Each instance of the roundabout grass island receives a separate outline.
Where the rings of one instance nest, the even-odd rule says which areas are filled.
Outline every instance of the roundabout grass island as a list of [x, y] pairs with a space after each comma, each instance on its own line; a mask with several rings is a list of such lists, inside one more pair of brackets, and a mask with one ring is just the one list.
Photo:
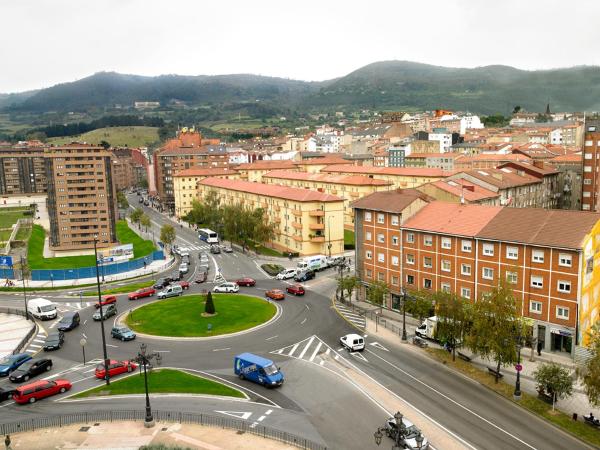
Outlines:
[[213, 294], [213, 301], [217, 315], [204, 318], [206, 295], [187, 295], [154, 302], [141, 307], [134, 310], [126, 316], [125, 323], [136, 332], [150, 335], [170, 337], [208, 337], [229, 334], [250, 329], [268, 322], [275, 316], [277, 309], [275, 305], [262, 298], [239, 294]]

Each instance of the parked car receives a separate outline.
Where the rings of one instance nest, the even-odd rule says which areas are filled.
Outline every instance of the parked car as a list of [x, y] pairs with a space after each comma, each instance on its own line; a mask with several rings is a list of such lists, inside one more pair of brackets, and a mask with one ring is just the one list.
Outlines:
[[42, 373], [52, 370], [53, 363], [51, 359], [47, 358], [41, 358], [39, 359], [33, 359], [28, 361], [24, 363], [10, 374], [9, 378], [11, 382], [19, 383], [28, 381], [31, 378]]
[[233, 249], [228, 245], [222, 245], [221, 248], [222, 251], [226, 253], [232, 253], [233, 251]]
[[58, 379], [54, 380], [41, 380], [28, 384], [20, 386], [16, 389], [13, 395], [13, 399], [17, 404], [33, 403], [41, 399], [54, 395], [65, 392], [71, 389], [72, 385], [69, 380], [63, 379]]
[[107, 295], [103, 297], [101, 302], [96, 302], [94, 306], [99, 309], [100, 305], [105, 306], [111, 304], [113, 304], [117, 302], [117, 297], [114, 295]]
[[239, 286], [251, 286], [249, 287], [255, 286], [256, 282], [254, 279], [248, 277], [244, 277], [235, 281], [235, 283]]
[[220, 254], [221, 250], [219, 246], [220, 245], [214, 244], [213, 243], [210, 247], [210, 252], [213, 254]]
[[161, 299], [178, 296], [182, 295], [183, 291], [182, 287], [178, 285], [170, 285], [172, 286], [168, 286], [162, 291], [160, 291], [157, 295], [157, 299]]
[[188, 264], [189, 266], [190, 260], [189, 254], [185, 254], [187, 255], [183, 255], [181, 259], [182, 263]]
[[80, 322], [80, 316], [78, 312], [74, 311], [70, 312], [66, 312], [57, 324], [56, 329], [62, 331], [69, 331], [79, 326]]
[[316, 278], [315, 277], [315, 272], [312, 270], [308, 270], [298, 273], [294, 278], [294, 280], [298, 282], [304, 282], [308, 280]]
[[135, 300], [146, 297], [150, 297], [154, 295], [155, 295], [156, 291], [153, 287], [146, 287], [148, 288], [143, 288], [136, 290], [136, 291], [129, 294], [128, 297], [129, 300]]
[[[134, 371], [138, 367], [136, 363], [132, 361], [126, 360], [122, 361], [114, 360], [110, 360], [108, 370], [109, 377], [113, 377], [120, 374]], [[95, 373], [95, 377], [101, 379], [105, 379], [106, 373], [105, 366], [104, 362], [96, 366]]]
[[156, 282], [153, 287], [155, 289], [161, 289], [169, 285], [169, 281], [165, 278], [159, 278]]
[[11, 372], [15, 370], [22, 364], [32, 359], [31, 355], [27, 353], [20, 353], [13, 355], [8, 355], [0, 360], [0, 376], [8, 376]]
[[64, 332], [60, 330], [55, 330], [57, 331], [52, 331], [48, 334], [44, 343], [43, 348], [46, 351], [56, 350], [61, 348], [64, 342]]
[[170, 276], [166, 279], [169, 281], [170, 284], [172, 282], [181, 280], [182, 276], [182, 273], [178, 271], [174, 271], [176, 272], [172, 272]]
[[[430, 448], [429, 441], [424, 437], [419, 429], [411, 422], [407, 418], [401, 419], [405, 429], [405, 434], [404, 441], [408, 448], [419, 448], [422, 450], [427, 450]], [[387, 436], [395, 441], [396, 435], [398, 431], [395, 417], [391, 417], [386, 421], [385, 432]], [[417, 438], [419, 435], [423, 438], [422, 442], [417, 446]]]
[[276, 279], [280, 280], [284, 280], [294, 278], [297, 274], [297, 270], [295, 269], [285, 269], [276, 275]]
[[93, 314], [92, 319], [95, 321], [105, 320], [108, 318], [117, 314], [117, 310], [116, 305], [112, 304], [111, 304], [104, 308], [103, 306], [102, 315], [101, 317], [101, 312], [99, 309]]
[[181, 286], [182, 289], [185, 290], [189, 289], [190, 285], [189, 282], [185, 281], [180, 281], [176, 283], [177, 285]]
[[327, 263], [328, 267], [332, 267], [340, 265], [344, 260], [344, 257], [342, 256], [336, 256], [332, 257], [328, 257], [327, 259]]
[[201, 272], [208, 273], [210, 270], [210, 266], [207, 264], [209, 263], [201, 263], [198, 267], [199, 272]]
[[129, 328], [125, 326], [114, 326], [111, 331], [111, 337], [118, 339], [122, 341], [127, 341], [132, 340], [136, 338], [136, 334]]
[[198, 255], [199, 260], [208, 260], [208, 255], [206, 253], [202, 252], [201, 251]]
[[232, 282], [226, 282], [221, 284], [214, 287], [213, 290], [214, 293], [237, 293], [239, 290], [239, 286], [236, 284]]
[[200, 271], [195, 281], [197, 284], [205, 282], [207, 278], [207, 273], [203, 271]]
[[350, 351], [363, 351], [365, 347], [365, 342], [363, 336], [356, 334], [352, 333], [344, 336], [340, 338], [340, 343], [342, 347], [346, 348]]
[[272, 290], [267, 290], [265, 294], [266, 296], [267, 297], [273, 300], [283, 300], [285, 297], [285, 293], [280, 289], [270, 289]]
[[189, 269], [188, 264], [184, 263], [181, 263], [179, 267], [179, 272], [180, 274], [184, 274], [188, 273]]
[[0, 387], [0, 402], [6, 401], [12, 397], [15, 391], [14, 389], [6, 387]]
[[305, 290], [303, 286], [299, 284], [294, 284], [296, 285], [287, 286], [286, 291], [291, 294], [298, 296], [301, 296], [305, 294]]

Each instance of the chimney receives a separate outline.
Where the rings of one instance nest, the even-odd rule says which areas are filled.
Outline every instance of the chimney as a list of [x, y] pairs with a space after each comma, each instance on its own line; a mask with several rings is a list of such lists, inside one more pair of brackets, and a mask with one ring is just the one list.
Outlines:
[[474, 192], [474, 185], [463, 185], [463, 187], [464, 189], [469, 191]]
[[533, 166], [538, 168], [543, 169], [544, 167], [544, 162], [540, 160], [534, 160], [533, 162]]

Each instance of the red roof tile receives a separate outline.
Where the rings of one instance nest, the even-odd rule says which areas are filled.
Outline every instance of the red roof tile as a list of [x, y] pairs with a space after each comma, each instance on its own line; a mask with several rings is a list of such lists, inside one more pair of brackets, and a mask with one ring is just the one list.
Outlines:
[[330, 172], [331, 173], [357, 173], [373, 175], [376, 174], [388, 175], [407, 176], [436, 177], [439, 178], [452, 175], [455, 172], [434, 168], [407, 168], [385, 167], [364, 166], [344, 165], [332, 165], [321, 170], [322, 173]]
[[362, 209], [376, 211], [400, 213], [415, 200], [420, 199], [427, 202], [434, 200], [425, 194], [415, 189], [395, 189], [397, 190], [383, 191], [373, 193], [355, 201], [350, 205], [356, 209]]
[[422, 186], [431, 185], [450, 193], [458, 197], [463, 196], [465, 200], [471, 202], [489, 198], [494, 198], [499, 197], [498, 193], [486, 189], [478, 185], [462, 179], [455, 179], [451, 180], [439, 180]]
[[332, 175], [320, 173], [294, 172], [286, 170], [276, 170], [265, 173], [262, 177], [282, 179], [310, 181], [349, 185], [371, 185], [384, 186], [392, 184], [391, 182], [383, 180], [375, 179], [365, 176], [359, 175]]
[[219, 175], [236, 174], [238, 173], [237, 170], [225, 168], [191, 168], [182, 170], [175, 173], [174, 177], [199, 176], [206, 176], [206, 177]]

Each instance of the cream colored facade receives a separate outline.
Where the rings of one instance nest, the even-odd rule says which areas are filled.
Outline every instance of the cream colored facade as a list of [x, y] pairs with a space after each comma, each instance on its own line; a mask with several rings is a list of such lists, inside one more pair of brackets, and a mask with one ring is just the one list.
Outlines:
[[198, 190], [197, 186], [199, 181], [210, 176], [219, 177], [230, 179], [239, 179], [239, 175], [237, 171], [229, 169], [209, 169], [193, 168], [178, 172], [173, 178], [175, 206], [175, 216], [182, 217], [186, 215], [191, 211], [193, 200], [198, 198]]
[[[251, 209], [262, 208], [266, 211], [266, 218], [276, 225], [276, 236], [270, 244], [276, 249], [283, 252], [296, 252], [302, 255], [311, 255], [315, 254], [334, 255], [343, 253], [344, 247], [343, 200], [338, 197], [322, 193], [312, 192], [307, 196], [306, 190], [275, 186], [261, 183], [208, 178], [199, 182], [199, 199], [205, 198], [211, 190], [217, 193], [222, 205], [243, 205]], [[298, 200], [303, 197], [310, 198], [306, 200]]]
[[375, 179], [390, 182], [394, 188], [408, 189], [409, 188], [415, 188], [424, 184], [440, 180], [452, 175], [454, 172], [439, 169], [421, 168], [402, 168], [384, 167], [354, 166], [344, 165], [342, 166], [330, 166], [324, 169], [320, 172], [332, 175], [363, 175]]

